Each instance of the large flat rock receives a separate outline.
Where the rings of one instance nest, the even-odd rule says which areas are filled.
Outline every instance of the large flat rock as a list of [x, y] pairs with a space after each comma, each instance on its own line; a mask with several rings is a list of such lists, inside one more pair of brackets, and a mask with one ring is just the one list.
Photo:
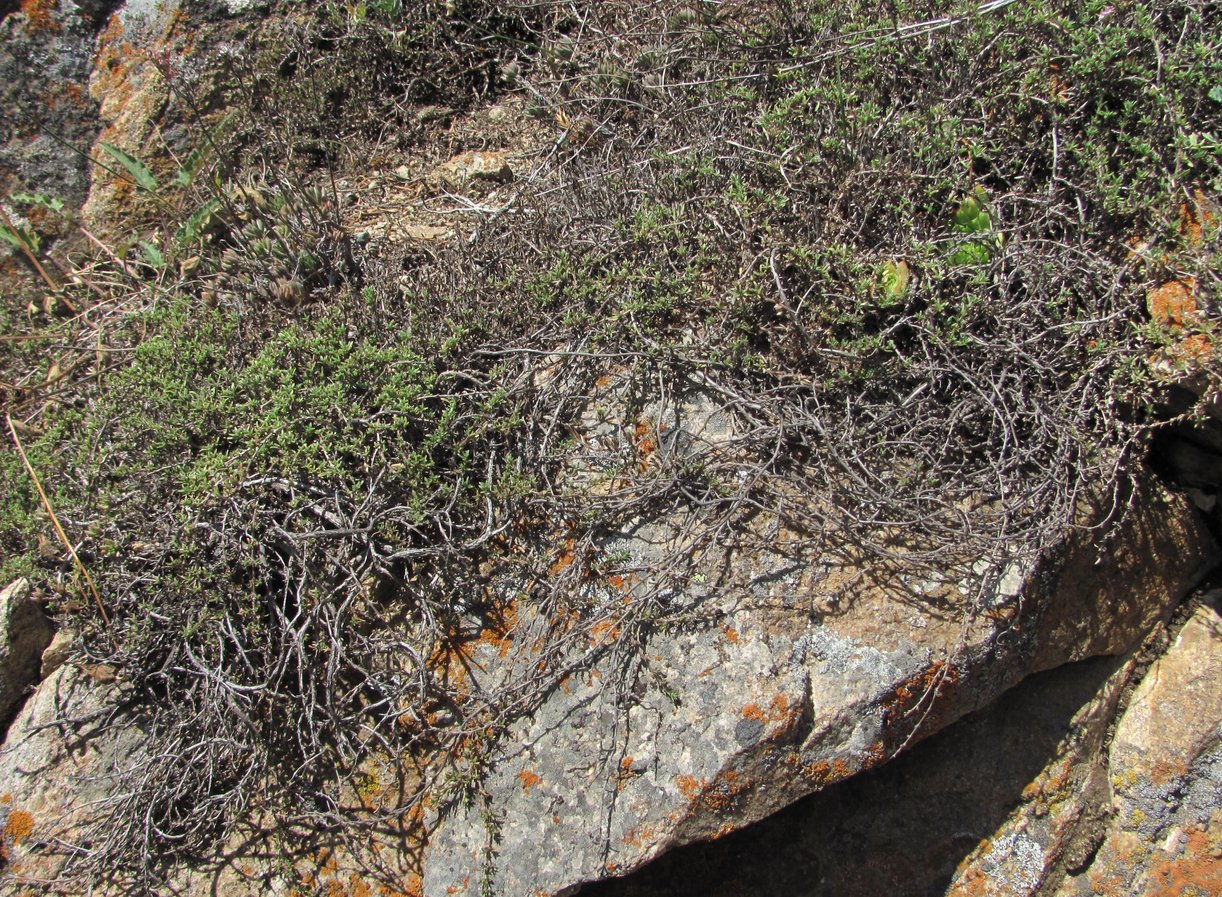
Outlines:
[[[500, 895], [565, 894], [585, 883], [628, 872], [678, 845], [725, 835], [821, 789], [881, 763], [994, 698], [1032, 673], [1086, 657], [1127, 652], [1169, 614], [1213, 549], [1187, 503], [1151, 485], [1103, 554], [1082, 533], [1023, 572], [996, 570], [994, 592], [970, 612], [946, 584], [906, 583], [902, 589], [785, 547], [782, 535], [771, 549], [722, 561], [736, 572], [732, 583], [703, 594], [697, 584], [670, 602], [687, 602], [687, 614], [669, 614], [669, 628], [615, 633], [615, 648], [567, 678], [530, 716], [513, 723], [496, 745], [469, 800], [439, 808], [425, 858], [425, 895], [475, 894], [484, 889]], [[627, 552], [664, 558], [667, 534], [645, 527], [624, 537]], [[502, 660], [499, 665], [532, 662], [525, 641]], [[490, 654], [475, 666], [498, 669]]]

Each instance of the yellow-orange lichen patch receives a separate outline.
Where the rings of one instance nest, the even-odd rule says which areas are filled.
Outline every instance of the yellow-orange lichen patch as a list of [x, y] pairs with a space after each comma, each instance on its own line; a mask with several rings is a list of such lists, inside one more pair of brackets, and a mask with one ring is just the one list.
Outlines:
[[651, 455], [658, 449], [658, 434], [666, 429], [665, 423], [656, 428], [650, 422], [642, 420], [637, 422], [634, 428], [632, 440], [636, 448], [639, 461], [639, 467], [643, 471], [648, 468]]
[[784, 694], [778, 693], [771, 700], [769, 706], [769, 719], [775, 722], [790, 717], [790, 702], [788, 697]]
[[1217, 846], [1205, 831], [1193, 830], [1181, 836], [1184, 840], [1183, 850], [1172, 853], [1156, 852], [1151, 860], [1144, 893], [1150, 897], [1184, 897], [1222, 894], [1222, 863], [1216, 856]]
[[750, 788], [750, 783], [742, 779], [736, 771], [726, 770], [716, 776], [711, 784], [704, 789], [700, 796], [700, 802], [712, 812], [724, 815], [734, 808], [740, 795]]
[[1154, 760], [1150, 768], [1150, 780], [1157, 785], [1162, 785], [1185, 777], [1188, 771], [1188, 767], [1183, 761], [1176, 759], [1159, 758]]
[[590, 630], [590, 641], [593, 646], [604, 646], [613, 644], [618, 638], [620, 634], [620, 629], [615, 619], [604, 619], [595, 623]]
[[553, 576], [557, 575], [565, 570], [573, 564], [576, 559], [574, 550], [575, 542], [573, 538], [569, 538], [565, 540], [564, 548], [559, 553], [556, 559], [549, 568], [549, 574]]
[[627, 784], [640, 776], [638, 772], [633, 769], [635, 758], [631, 756], [625, 756], [620, 762], [616, 774], [616, 779], [615, 786], [617, 792], [622, 791], [627, 785]]
[[[935, 730], [939, 728], [937, 724], [946, 712], [948, 700], [959, 677], [958, 669], [952, 664], [938, 661], [916, 674], [897, 684], [882, 705], [886, 743], [892, 747], [907, 740], [916, 725], [922, 722], [928, 729]], [[912, 712], [918, 707], [925, 708], [923, 713]]]
[[621, 840], [625, 845], [639, 849], [644, 848], [656, 843], [660, 828], [655, 824], [629, 828]]
[[1194, 193], [1195, 203], [1190, 205], [1187, 201], [1181, 202], [1179, 228], [1180, 232], [1190, 247], [1197, 248], [1203, 244], [1205, 237], [1205, 230], [1212, 227], [1216, 221], [1216, 216], [1210, 208], [1210, 204], [1201, 188], [1197, 188]]
[[836, 758], [830, 761], [826, 760], [815, 761], [806, 765], [802, 770], [803, 776], [813, 783], [819, 785], [830, 784], [847, 778], [854, 774], [855, 770], [844, 758]]
[[59, 0], [22, 0], [20, 11], [26, 18], [27, 28], [30, 33], [43, 32], [58, 32], [62, 30], [62, 24], [55, 18], [54, 13], [58, 10]]
[[744, 706], [741, 712], [743, 717], [746, 719], [760, 722], [764, 722], [767, 718], [765, 711], [756, 704], [752, 703]]
[[1192, 277], [1169, 281], [1148, 291], [1146, 297], [1147, 309], [1152, 321], [1156, 324], [1173, 329], [1196, 325], [1200, 320], [1195, 293], [1195, 281]]
[[481, 644], [491, 647], [502, 659], [508, 655], [512, 642], [511, 636], [517, 625], [519, 609], [516, 598], [495, 607], [490, 617], [490, 622], [480, 633], [476, 641]]
[[608, 586], [622, 592], [628, 592], [633, 584], [639, 579], [634, 575], [627, 575], [629, 576], [613, 575], [608, 576], [606, 580]]
[[723, 633], [727, 641], [732, 644], [738, 644], [740, 640], [740, 636], [737, 630], [732, 626], [727, 624], [722, 627]]
[[693, 800], [697, 798], [705, 786], [706, 782], [704, 779], [699, 779], [693, 776], [684, 774], [676, 777], [674, 781], [676, 785], [683, 797], [689, 800]]
[[517, 773], [517, 777], [524, 792], [529, 793], [531, 789], [537, 786], [542, 782], [542, 778], [532, 770], [528, 769], [524, 769]]
[[4, 833], [7, 840], [15, 845], [30, 837], [34, 829], [34, 819], [27, 811], [17, 808], [12, 810], [9, 814], [5, 824]]

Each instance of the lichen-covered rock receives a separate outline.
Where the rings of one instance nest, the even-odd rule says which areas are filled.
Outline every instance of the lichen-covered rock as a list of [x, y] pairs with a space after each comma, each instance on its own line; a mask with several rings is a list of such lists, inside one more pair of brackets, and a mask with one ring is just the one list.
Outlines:
[[1152, 666], [1133, 695], [1117, 727], [1108, 760], [1111, 820], [1095, 855], [1063, 883], [1057, 897], [1144, 895], [1151, 897], [1201, 897], [1222, 893], [1222, 690], [1222, 618], [1218, 611], [1219, 593], [1214, 593], [1213, 602], [1201, 605], [1183, 627], [1171, 648]]
[[579, 897], [770, 897], [801, 894], [805, 897], [925, 897], [1010, 897], [1112, 895], [1210, 895], [1222, 893], [1222, 850], [1218, 837], [1222, 798], [1218, 758], [1222, 705], [1217, 694], [1222, 628], [1215, 594], [1194, 610], [1170, 649], [1146, 671], [1148, 647], [1121, 658], [1095, 658], [1030, 677], [986, 709], [943, 731], [892, 763], [830, 787], [761, 822], [721, 840], [687, 846], [628, 876], [581, 888]]
[[98, 25], [115, 3], [110, 0], [77, 4], [62, 0], [26, 0], [0, 21], [0, 122], [0, 195], [11, 190], [40, 191], [76, 207], [85, 199], [89, 181], [87, 154], [98, 132], [97, 106], [86, 91]]
[[[473, 894], [486, 885], [499, 895], [561, 894], [591, 881], [629, 871], [679, 845], [728, 834], [809, 794], [881, 763], [972, 710], [982, 707], [1031, 673], [1097, 654], [1123, 654], [1169, 614], [1212, 549], [1187, 502], [1151, 486], [1103, 557], [1081, 539], [1026, 572], [997, 571], [998, 591], [984, 612], [965, 621], [910, 598], [926, 586], [917, 582], [902, 594], [792, 550], [779, 537], [774, 549], [725, 563], [739, 574], [733, 587], [669, 600], [691, 601], [691, 625], [634, 633], [632, 650], [609, 651], [595, 666], [570, 676], [531, 717], [513, 725], [494, 750], [474, 800], [439, 814], [425, 857], [425, 895]], [[644, 564], [667, 536], [642, 525], [623, 545]], [[490, 657], [476, 658], [477, 666], [496, 666]], [[1013, 852], [1034, 851], [1015, 839]]]
[[[158, 66], [182, 58], [183, 33], [189, 29], [185, 13], [176, 0], [155, 3], [150, 0], [128, 0], [110, 16], [97, 41], [97, 54], [88, 81], [89, 96], [96, 102], [102, 127], [97, 138], [142, 161], [165, 148], [149, 144], [167, 101], [168, 86]], [[118, 164], [99, 147], [95, 146], [90, 155], [103, 164], [94, 167], [92, 185], [81, 214], [91, 227], [105, 232], [130, 209], [136, 187]]]
[[29, 582], [23, 579], [11, 584], [0, 592], [0, 732], [25, 697], [27, 688], [38, 681], [42, 653], [53, 637], [53, 626], [38, 605], [31, 599]]
[[[830, 787], [757, 824], [719, 840], [689, 845], [629, 875], [583, 888], [579, 897], [844, 897], [924, 897], [944, 893], [953, 877], [955, 894], [1003, 894], [1007, 885], [1035, 881], [1041, 873], [1049, 844], [1073, 826], [1063, 809], [1072, 805], [1084, 771], [1092, 769], [1133, 662], [1126, 658], [1094, 658], [1028, 678], [987, 708], [951, 726], [889, 764]], [[1020, 816], [1027, 821], [1021, 827], [1010, 824]]]
[[459, 154], [433, 169], [426, 177], [426, 184], [435, 189], [458, 189], [476, 182], [483, 182], [496, 184], [507, 183], [513, 179], [513, 171], [508, 161], [503, 153], [490, 151], [468, 151]]
[[48, 838], [84, 839], [89, 826], [104, 814], [106, 801], [115, 795], [115, 772], [130, 762], [141, 740], [137, 729], [124, 726], [114, 707], [113, 686], [99, 684], [73, 665], [64, 665], [42, 682], [14, 719], [0, 753], [0, 789], [6, 867], [0, 870], [0, 893], [21, 893], [57, 876], [64, 861], [65, 852], [42, 850]]

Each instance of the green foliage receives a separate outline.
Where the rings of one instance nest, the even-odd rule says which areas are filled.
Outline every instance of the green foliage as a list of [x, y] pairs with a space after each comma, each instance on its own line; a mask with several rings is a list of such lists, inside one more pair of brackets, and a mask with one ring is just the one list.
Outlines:
[[133, 183], [150, 193], [156, 193], [159, 189], [159, 183], [149, 168], [144, 162], [121, 149], [104, 141], [99, 141], [99, 146], [109, 155], [120, 164], [130, 177]]
[[[1134, 468], [1150, 404], [1149, 343], [1175, 341], [1143, 325], [1146, 281], [1182, 267], [1212, 296], [1222, 275], [1208, 220], [1198, 244], [1181, 232], [1184, 197], [1222, 193], [1219, 12], [1204, 3], [1021, 3], [918, 32], [880, 28], [873, 3], [761, 4], [741, 21], [728, 4], [595, 4], [511, 6], [474, 2], [326, 6], [233, 63], [238, 111], [208, 144], [223, 144], [225, 166], [212, 169], [193, 151], [174, 180], [185, 196], [154, 238], [134, 242], [163, 285], [153, 296], [134, 288], [109, 340], [122, 351], [82, 389], [76, 426], [51, 426], [31, 445], [115, 604], [118, 657], [158, 725], [190, 745], [204, 727], [217, 780], [195, 781], [185, 761], [158, 774], [191, 782], [143, 831], [159, 849], [242, 815], [248, 767], [281, 789], [266, 804], [289, 813], [354, 770], [367, 731], [404, 753], [455, 747], [428, 718], [444, 709], [462, 733], [540, 698], [548, 677], [533, 670], [521, 694], [472, 697], [424, 663], [466, 628], [484, 629], [501, 594], [557, 619], [583, 620], [616, 556], [554, 571], [556, 540], [596, 545], [630, 521], [683, 518], [690, 545], [711, 544], [772, 517], [894, 560], [902, 530], [921, 564], [1039, 551], [1075, 521], [1079, 480], [1112, 485]], [[425, 138], [407, 109], [441, 101], [463, 110], [504, 88], [509, 62], [549, 120], [597, 120], [607, 141], [585, 150], [557, 141], [505, 207], [446, 245], [353, 247], [333, 182], [364, 176], [387, 147]], [[735, 429], [733, 451], [698, 457], [649, 449], [645, 408], [691, 395], [713, 400]], [[45, 524], [22, 474], [4, 459], [2, 523], [22, 570], [54, 567], [34, 551]], [[604, 399], [626, 419], [601, 421], [609, 449], [589, 481], [581, 479], [590, 418]], [[140, 187], [167, 195], [144, 161], [103, 148]], [[959, 6], [924, 2], [895, 8], [904, 21], [939, 19]], [[626, 611], [651, 624], [669, 611], [660, 593]], [[672, 557], [676, 595], [688, 581], [690, 552]], [[128, 863], [159, 852], [130, 842], [118, 851]], [[194, 265], [175, 281], [174, 252], [190, 249]], [[1154, 246], [1143, 263], [1130, 251], [1135, 234]], [[133, 784], [134, 802], [165, 784]], [[90, 650], [112, 651], [95, 627]], [[819, 496], [814, 512], [794, 496]]]

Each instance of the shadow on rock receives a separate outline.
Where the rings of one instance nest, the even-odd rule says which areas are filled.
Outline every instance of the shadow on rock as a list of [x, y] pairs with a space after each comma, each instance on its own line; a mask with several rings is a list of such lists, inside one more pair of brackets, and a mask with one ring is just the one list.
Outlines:
[[1092, 700], [1123, 661], [1100, 657], [1034, 676], [1002, 697], [995, 705], [956, 724], [890, 764], [822, 791], [759, 823], [721, 839], [680, 848], [631, 875], [590, 885], [577, 892], [582, 897], [824, 897], [898, 897], [944, 893], [959, 865], [984, 841], [994, 835], [1024, 796], [1024, 789], [1054, 760], [1066, 740], [1073, 737], [1075, 716]]

